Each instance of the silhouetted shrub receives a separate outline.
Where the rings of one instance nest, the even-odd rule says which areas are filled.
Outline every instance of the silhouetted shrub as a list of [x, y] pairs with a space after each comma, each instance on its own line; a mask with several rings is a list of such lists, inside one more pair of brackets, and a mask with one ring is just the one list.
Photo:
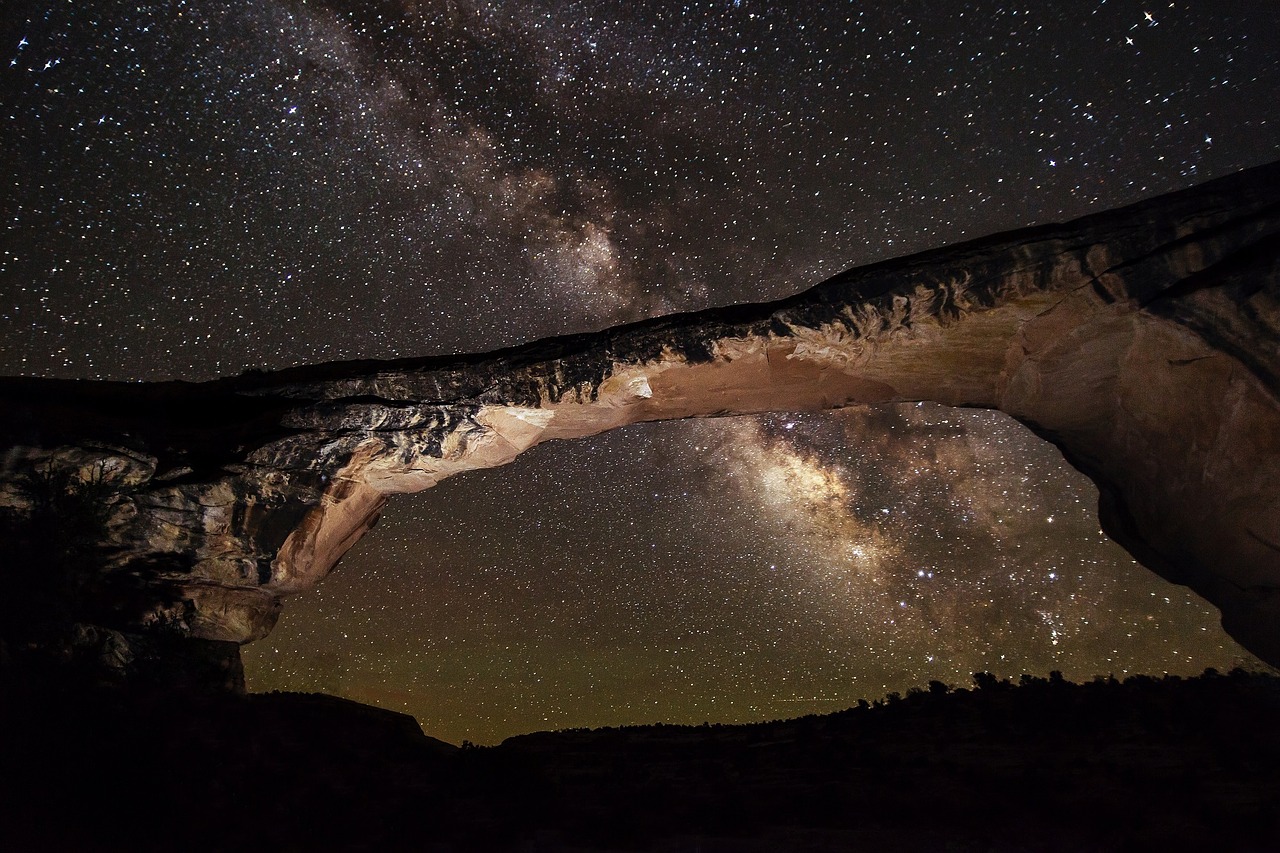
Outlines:
[[1001, 685], [1000, 680], [991, 672], [983, 671], [985, 672], [974, 672], [972, 676], [975, 686], [979, 690], [993, 690], [998, 689]]
[[87, 585], [101, 569], [103, 541], [116, 485], [109, 481], [100, 465], [85, 479], [76, 470], [48, 465], [21, 478], [16, 484], [27, 509], [5, 508], [0, 515], [0, 587], [6, 592], [0, 600], [0, 633], [11, 638], [35, 636], [75, 620], [83, 607]]

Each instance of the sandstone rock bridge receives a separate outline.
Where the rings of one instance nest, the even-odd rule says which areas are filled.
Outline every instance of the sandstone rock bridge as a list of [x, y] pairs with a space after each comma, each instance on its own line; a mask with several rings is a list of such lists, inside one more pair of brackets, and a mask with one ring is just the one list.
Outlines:
[[468, 470], [502, 465], [541, 441], [582, 437], [641, 421], [778, 411], [811, 411], [903, 401], [1001, 409], [1047, 439], [1099, 486], [1101, 526], [1142, 564], [1220, 607], [1226, 631], [1265, 660], [1280, 665], [1280, 162], [1130, 206], [1062, 224], [1029, 228], [852, 270], [785, 300], [676, 315], [479, 355], [323, 364], [201, 383], [126, 384], [16, 378], [0, 380], [0, 502], [8, 530], [4, 662], [18, 672], [24, 660], [77, 661], [96, 678], [209, 679], [236, 686], [239, 645], [265, 636], [278, 618], [282, 598], [315, 585], [372, 525], [390, 495], [421, 490]]

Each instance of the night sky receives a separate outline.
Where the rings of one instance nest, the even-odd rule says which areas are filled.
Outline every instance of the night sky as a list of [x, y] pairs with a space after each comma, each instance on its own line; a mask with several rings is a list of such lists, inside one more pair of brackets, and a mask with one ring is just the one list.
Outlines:
[[[196, 379], [326, 360], [479, 351], [668, 312], [781, 297], [854, 266], [1016, 227], [1073, 218], [1280, 158], [1280, 10], [1276, 2], [1174, 3], [1119, 0], [1038, 4], [888, 2], [853, 4], [507, 2], [5, 2], [0, 18], [0, 373], [141, 380]], [[742, 721], [829, 711], [936, 679], [961, 684], [973, 673], [1189, 673], [1246, 660], [1205, 602], [1139, 567], [1097, 530], [1095, 490], [1051, 448], [1002, 414], [924, 406], [636, 426], [588, 440], [539, 446], [505, 468], [463, 475], [423, 494], [399, 498], [319, 589], [290, 601], [275, 633], [244, 650], [251, 688], [327, 690], [415, 714], [430, 735], [488, 743], [530, 729], [650, 722]]]

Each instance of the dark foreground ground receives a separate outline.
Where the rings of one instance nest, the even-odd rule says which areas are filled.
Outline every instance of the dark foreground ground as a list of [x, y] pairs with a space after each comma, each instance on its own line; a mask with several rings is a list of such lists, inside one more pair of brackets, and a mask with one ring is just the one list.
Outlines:
[[1186, 680], [1141, 678], [1081, 685], [1024, 678], [1023, 687], [982, 679], [982, 689], [922, 692], [833, 715], [749, 726], [653, 727], [537, 734], [510, 739], [499, 747], [458, 749], [424, 736], [411, 718], [327, 696], [293, 694], [174, 698], [110, 692], [39, 698], [7, 696], [0, 714], [0, 850], [235, 850], [612, 851], [1079, 850], [1280, 850], [1280, 678], [1237, 672]]

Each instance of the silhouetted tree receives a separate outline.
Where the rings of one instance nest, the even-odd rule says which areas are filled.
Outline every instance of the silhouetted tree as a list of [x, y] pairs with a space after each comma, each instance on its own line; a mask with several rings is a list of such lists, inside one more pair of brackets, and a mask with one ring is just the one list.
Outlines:
[[73, 469], [56, 467], [51, 463], [44, 468], [28, 474], [17, 482], [19, 494], [25, 499], [26, 509], [6, 508], [0, 514], [0, 587], [6, 592], [0, 599], [0, 636], [28, 637], [74, 621], [82, 609], [86, 585], [100, 569], [101, 548], [116, 486], [108, 480], [100, 464], [85, 478]]
[[982, 690], [992, 690], [997, 689], [1000, 685], [999, 679], [992, 673], [987, 671], [973, 673], [972, 677], [977, 689]]

